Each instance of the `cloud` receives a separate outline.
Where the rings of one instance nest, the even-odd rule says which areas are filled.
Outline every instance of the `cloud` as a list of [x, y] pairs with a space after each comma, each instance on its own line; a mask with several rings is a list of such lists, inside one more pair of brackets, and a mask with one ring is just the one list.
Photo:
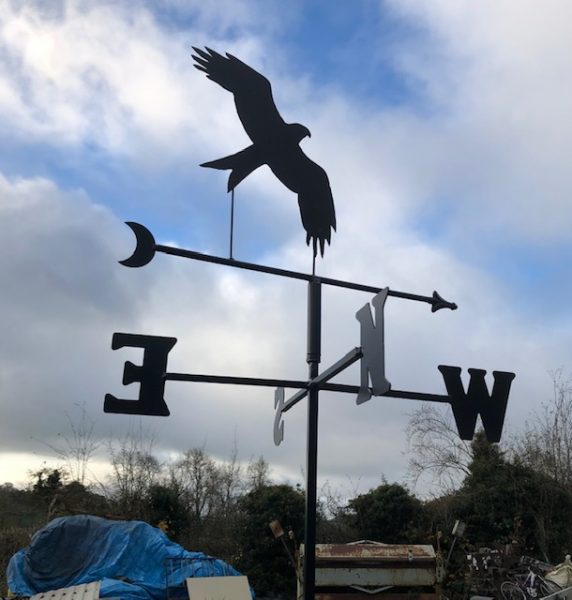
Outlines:
[[[0, 113], [4, 118], [4, 127], [12, 126], [21, 135], [58, 146], [94, 144], [114, 154], [157, 160], [162, 152], [171, 157], [205, 145], [213, 138], [227, 137], [240, 130], [228, 111], [221, 110], [226, 98], [195, 76], [190, 57], [191, 43], [199, 44], [205, 33], [192, 25], [184, 31], [163, 30], [152, 13], [141, 5], [81, 2], [64, 2], [60, 15], [49, 15], [43, 5], [31, 3], [20, 5], [5, 2], [0, 9]], [[220, 11], [207, 8], [195, 11], [204, 17], [196, 20], [198, 26], [206, 19], [210, 22]], [[251, 43], [237, 41], [235, 45], [248, 55], [256, 51]], [[227, 20], [234, 14], [243, 15], [246, 9], [239, 6], [233, 10], [226, 10]]]
[[[428, 305], [390, 299], [387, 304], [387, 373], [395, 388], [443, 393], [438, 364], [517, 371], [507, 422], [517, 424], [551, 392], [546, 371], [569, 361], [570, 318], [551, 321], [508, 286], [493, 263], [503, 242], [558, 244], [566, 232], [570, 176], [564, 166], [569, 150], [567, 121], [559, 101], [567, 95], [568, 78], [543, 73], [542, 64], [552, 65], [569, 44], [567, 35], [554, 42], [524, 17], [527, 26], [512, 32], [504, 5], [484, 3], [483, 14], [451, 3], [383, 3], [418, 32], [389, 49], [397, 70], [422, 88], [424, 105], [374, 106], [343, 92], [318, 87], [299, 69], [263, 50], [265, 43], [273, 50], [255, 4], [209, 5], [204, 10], [196, 3], [163, 2], [167, 15], [150, 12], [143, 4], [63, 3], [58, 14], [46, 15], [36, 3], [0, 5], [0, 110], [3, 126], [23, 144], [49, 143], [63, 153], [95, 143], [110, 164], [124, 156], [133, 163], [131, 177], [154, 177], [161, 189], [161, 165], [171, 166], [191, 157], [214, 158], [243, 147], [246, 140], [229, 95], [192, 69], [187, 44], [214, 36], [213, 46], [231, 50], [272, 78], [276, 100], [286, 118], [310, 124], [313, 139], [304, 141], [304, 150], [330, 174], [340, 226], [317, 269], [320, 275], [429, 295], [436, 289], [460, 309], [432, 314]], [[148, 267], [130, 270], [116, 263], [131, 253], [133, 240], [114, 206], [104, 206], [103, 198], [59, 181], [56, 174], [42, 178], [0, 177], [0, 235], [10, 251], [0, 256], [0, 271], [10, 284], [0, 299], [4, 342], [0, 357], [0, 383], [5, 401], [0, 432], [4, 452], [42, 451], [40, 440], [54, 441], [74, 403], [85, 400], [101, 437], [125, 433], [133, 419], [102, 413], [104, 393], [134, 399], [137, 386], [121, 386], [123, 362], [142, 360], [138, 350], [110, 351], [111, 335], [116, 331], [179, 337], [168, 362], [171, 371], [299, 379], [305, 378], [306, 285], [268, 276], [158, 255]], [[236, 440], [242, 459], [263, 454], [281, 478], [299, 478], [305, 461], [305, 403], [287, 413], [285, 441], [278, 449], [272, 445], [273, 390], [168, 382], [165, 395], [173, 416], [167, 419], [141, 419], [154, 430], [160, 451], [171, 452], [202, 444], [219, 459], [229, 455]], [[352, 397], [323, 393], [320, 410], [320, 476], [337, 484], [361, 478], [364, 491], [384, 473], [389, 480], [402, 479], [406, 468], [404, 427], [412, 402], [377, 398], [357, 408]], [[240, 258], [307, 272], [312, 267], [294, 196], [281, 188], [265, 169], [241, 184], [237, 241]], [[371, 295], [327, 287], [324, 291], [323, 368], [360, 343], [355, 313]], [[166, 197], [146, 205], [151, 230], [176, 210], [176, 203]], [[161, 232], [157, 241], [196, 247], [196, 238]], [[359, 373], [355, 367], [338, 378], [355, 384]], [[224, 175], [211, 173], [212, 186], [223, 189]], [[178, 28], [168, 18], [168, 10], [187, 20]], [[212, 190], [208, 188], [203, 203], [210, 211]], [[531, 84], [537, 73], [543, 83], [541, 91]], [[273, 241], [272, 247], [254, 243], [261, 238]], [[552, 97], [551, 112], [540, 109]]]
[[[123, 363], [128, 359], [140, 365], [140, 350], [110, 350], [111, 333], [118, 331], [179, 337], [169, 359], [169, 371], [299, 379], [306, 377], [305, 350], [306, 284], [158, 255], [147, 268], [130, 270], [116, 263], [131, 252], [129, 231], [109, 212], [79, 192], [63, 192], [47, 180], [2, 181], [2, 237], [14, 251], [3, 259], [2, 270], [14, 284], [3, 298], [2, 395], [10, 401], [3, 403], [2, 438], [5, 452], [46, 451], [42, 442], [55, 443], [74, 404], [85, 401], [90, 415], [96, 418], [99, 437], [120, 436], [133, 424], [129, 416], [102, 414], [103, 396], [109, 392], [121, 398], [136, 398], [135, 386], [121, 386]], [[460, 302], [460, 311], [431, 314], [428, 306], [390, 299], [387, 309], [387, 348], [388, 376], [396, 389], [443, 392], [436, 366], [440, 363], [520, 371], [513, 394], [524, 399], [543, 388], [531, 361], [545, 360], [551, 367], [545, 348], [534, 348], [532, 336], [501, 309], [503, 295], [485, 275], [457, 263], [444, 253], [408, 239], [395, 237], [374, 245], [379, 254], [395, 257], [373, 279], [370, 260], [344, 261], [344, 248], [331, 247], [331, 255], [349, 279], [376, 284], [392, 281], [392, 288], [430, 293], [433, 283], [446, 281], [450, 299]], [[286, 415], [286, 440], [278, 449], [272, 445], [273, 391], [242, 387], [167, 383], [165, 395], [173, 416], [166, 419], [141, 418], [155, 433], [158, 448], [165, 452], [181, 451], [191, 445], [203, 445], [218, 458], [227, 457], [236, 441], [242, 460], [262, 454], [273, 464], [277, 477], [299, 478], [304, 465], [305, 413], [303, 402]], [[404, 473], [403, 432], [405, 414], [411, 407], [407, 401], [375, 399], [357, 408], [352, 397], [322, 393], [320, 436], [320, 478], [341, 486], [349, 477], [360, 478], [365, 489], [385, 473], [389, 479], [401, 479]], [[328, 288], [324, 289], [323, 367], [332, 363], [360, 342], [355, 312], [371, 298], [366, 294]], [[289, 267], [304, 269], [307, 258], [298, 241], [287, 249]], [[369, 232], [355, 243], [353, 256], [368, 256], [375, 238]], [[357, 382], [356, 368], [338, 377], [343, 382]], [[509, 414], [524, 416], [527, 407], [512, 403]]]
[[31, 437], [41, 437], [41, 429], [55, 427], [66, 407], [85, 400], [92, 390], [90, 374], [106, 368], [105, 361], [90, 361], [100, 343], [108, 344], [106, 331], [115, 321], [131, 323], [144, 297], [144, 289], [132, 290], [118, 276], [114, 258], [121, 245], [115, 244], [119, 227], [106, 208], [91, 203], [82, 192], [63, 192], [47, 180], [8, 180], [0, 175], [0, 233], [6, 249], [0, 258], [0, 271], [6, 283], [0, 301], [3, 342], [0, 352], [3, 405], [2, 448], [25, 449]]
[[[466, 6], [443, 0], [426, 5], [408, 1], [385, 3], [394, 12], [420, 32], [414, 43], [397, 44], [393, 57], [399, 69], [416, 82], [436, 111], [433, 119], [432, 134], [415, 155], [433, 163], [434, 170], [439, 173], [438, 188], [427, 188], [427, 196], [432, 200], [439, 194], [454, 201], [460, 224], [488, 236], [496, 235], [534, 243], [568, 239], [567, 224], [572, 216], [569, 199], [572, 188], [572, 179], [567, 163], [572, 131], [566, 100], [572, 92], [571, 57], [572, 42], [563, 29], [570, 6], [564, 1], [541, 7], [533, 2], [483, 2], [476, 6]], [[463, 206], [456, 206], [458, 197], [463, 197]], [[477, 216], [483, 212], [487, 215], [486, 220]]]

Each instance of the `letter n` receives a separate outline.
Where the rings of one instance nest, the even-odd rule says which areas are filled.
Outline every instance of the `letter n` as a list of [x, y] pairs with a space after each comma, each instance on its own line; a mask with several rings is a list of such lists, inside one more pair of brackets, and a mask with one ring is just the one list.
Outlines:
[[475, 431], [477, 417], [479, 413], [487, 439], [491, 442], [500, 442], [511, 384], [515, 377], [515, 373], [497, 371], [493, 371], [494, 384], [490, 395], [485, 380], [486, 370], [469, 368], [470, 379], [467, 392], [465, 393], [461, 377], [461, 367], [439, 365], [438, 368], [443, 377], [448, 394], [451, 398], [452, 409], [460, 438], [464, 440], [472, 440]]
[[[384, 339], [384, 305], [390, 288], [384, 288], [371, 300], [375, 310], [375, 325], [369, 303], [365, 305], [356, 313], [356, 317], [360, 324], [360, 331], [362, 355], [361, 364], [361, 378], [360, 389], [356, 401], [357, 405], [363, 403], [370, 399], [372, 395], [378, 396], [382, 395], [391, 389], [391, 385], [385, 376]], [[370, 378], [372, 386], [370, 392], [369, 385]]]

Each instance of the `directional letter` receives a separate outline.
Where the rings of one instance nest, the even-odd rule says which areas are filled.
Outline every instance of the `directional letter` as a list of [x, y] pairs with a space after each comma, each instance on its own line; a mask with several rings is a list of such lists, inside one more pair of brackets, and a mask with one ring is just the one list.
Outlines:
[[282, 414], [283, 409], [284, 405], [284, 388], [277, 388], [275, 391], [275, 401], [274, 401], [276, 412], [274, 426], [274, 442], [277, 447], [283, 441], [284, 435], [284, 424]]
[[443, 376], [448, 395], [452, 398], [452, 408], [460, 438], [464, 440], [472, 440], [475, 430], [477, 417], [479, 413], [487, 439], [491, 442], [500, 442], [507, 404], [512, 381], [515, 377], [514, 373], [507, 372], [493, 371], [494, 384], [490, 395], [485, 380], [486, 370], [469, 368], [470, 380], [466, 394], [460, 377], [461, 367], [439, 365], [438, 368]]
[[[361, 378], [360, 389], [356, 401], [357, 405], [363, 403], [370, 399], [372, 394], [376, 396], [382, 395], [391, 389], [391, 385], [385, 376], [384, 345], [384, 305], [390, 288], [384, 288], [373, 298], [372, 303], [375, 309], [375, 325], [369, 304], [364, 305], [356, 314], [356, 318], [360, 323], [361, 347], [363, 354], [361, 361]], [[370, 378], [372, 385], [371, 393], [368, 386]]]
[[168, 416], [170, 412], [163, 398], [165, 382], [164, 377], [166, 370], [168, 354], [178, 340], [174, 338], [118, 333], [114, 333], [112, 340], [112, 349], [115, 350], [126, 346], [144, 348], [143, 363], [140, 367], [128, 361], [124, 364], [123, 385], [127, 385], [134, 382], [140, 382], [139, 396], [137, 400], [119, 399], [110, 394], [105, 395], [104, 412], [112, 413], [133, 414], [156, 416]]

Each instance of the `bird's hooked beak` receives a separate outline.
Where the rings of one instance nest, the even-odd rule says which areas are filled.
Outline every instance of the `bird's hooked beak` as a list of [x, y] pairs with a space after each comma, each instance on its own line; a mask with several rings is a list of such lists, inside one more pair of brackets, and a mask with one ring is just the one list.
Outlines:
[[289, 124], [289, 128], [291, 132], [292, 137], [294, 137], [298, 143], [306, 137], [311, 137], [311, 133], [307, 127], [299, 123]]

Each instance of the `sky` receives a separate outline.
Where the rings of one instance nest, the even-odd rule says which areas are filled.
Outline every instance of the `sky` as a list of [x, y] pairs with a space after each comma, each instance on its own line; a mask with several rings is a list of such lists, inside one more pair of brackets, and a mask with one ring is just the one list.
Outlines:
[[[437, 291], [460, 308], [431, 313], [428, 305], [389, 297], [385, 307], [386, 373], [394, 388], [444, 394], [440, 363], [469, 368], [492, 370], [515, 372], [505, 423], [505, 435], [518, 431], [552, 394], [551, 370], [572, 371], [572, 192], [570, 99], [572, 95], [572, 4], [564, 0], [539, 3], [528, 0], [362, 0], [354, 2], [247, 0], [161, 0], [151, 3], [140, 0], [5, 0], [0, 3], [0, 253], [0, 480], [24, 485], [31, 469], [58, 463], [51, 449], [70, 433], [70, 424], [85, 408], [100, 440], [118, 439], [137, 428], [153, 439], [155, 451], [163, 460], [196, 446], [222, 461], [236, 449], [243, 463], [262, 455], [270, 464], [275, 481], [304, 482], [306, 419], [304, 401], [286, 414], [284, 442], [273, 446], [274, 389], [168, 382], [165, 391], [170, 417], [136, 417], [103, 413], [104, 394], [136, 399], [136, 385], [122, 386], [123, 362], [141, 363], [141, 350], [110, 350], [114, 331], [178, 338], [167, 365], [171, 372], [295, 379], [306, 379], [306, 284], [297, 281], [159, 254], [148, 266], [131, 270], [118, 263], [134, 252], [135, 240], [125, 221], [136, 221], [151, 230], [157, 242], [228, 258], [229, 208], [225, 173], [199, 167], [200, 163], [233, 153], [250, 144], [235, 111], [232, 95], [193, 68], [192, 45], [232, 53], [270, 79], [276, 104], [286, 122], [304, 123], [313, 134], [300, 143], [305, 153], [328, 172], [339, 226], [316, 269], [318, 275], [425, 295]], [[323, 392], [320, 397], [318, 483], [363, 493], [383, 480], [407, 482], [407, 417], [419, 402], [377, 397], [358, 407], [353, 396]], [[263, 166], [238, 186], [235, 198], [234, 258], [244, 261], [310, 273], [313, 263], [294, 196]], [[370, 294], [326, 287], [323, 292], [322, 369], [359, 344], [359, 326], [354, 314], [373, 298]], [[335, 381], [358, 384], [360, 371], [355, 364]]]

